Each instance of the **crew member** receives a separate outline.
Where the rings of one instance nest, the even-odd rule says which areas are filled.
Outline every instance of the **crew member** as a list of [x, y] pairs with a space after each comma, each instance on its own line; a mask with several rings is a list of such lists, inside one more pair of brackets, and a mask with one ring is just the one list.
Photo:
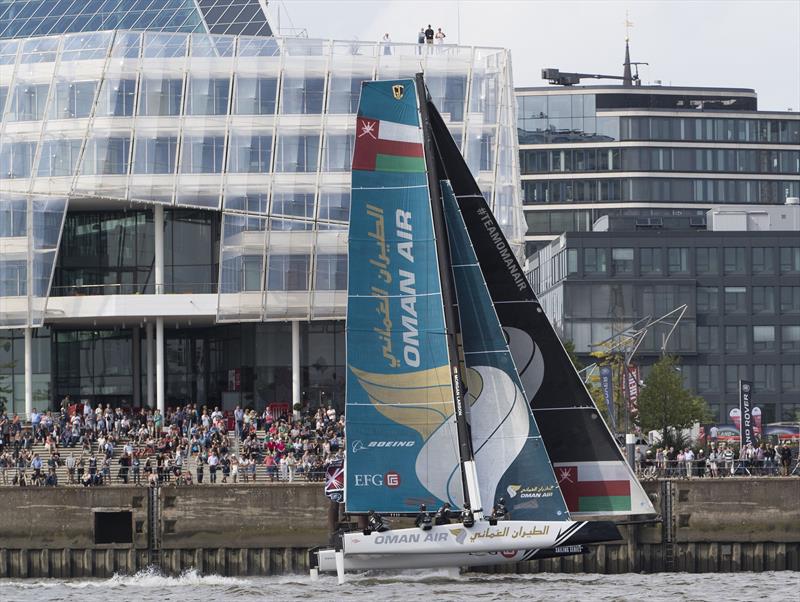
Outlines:
[[436, 525], [443, 525], [450, 524], [450, 504], [446, 502], [439, 508], [435, 514], [434, 520]]
[[431, 529], [433, 525], [432, 518], [430, 514], [427, 510], [425, 504], [421, 504], [419, 508], [419, 513], [416, 518], [415, 523], [417, 527], [421, 529], [426, 531]]
[[465, 502], [463, 509], [461, 513], [461, 522], [466, 528], [470, 528], [474, 526], [475, 522], [474, 516], [469, 502]]
[[371, 531], [383, 532], [389, 530], [389, 527], [385, 523], [380, 515], [373, 510], [369, 510], [367, 520], [368, 526]]

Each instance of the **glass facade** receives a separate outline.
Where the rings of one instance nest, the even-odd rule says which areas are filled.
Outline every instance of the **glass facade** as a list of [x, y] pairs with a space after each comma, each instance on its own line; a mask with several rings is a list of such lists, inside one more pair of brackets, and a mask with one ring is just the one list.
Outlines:
[[[262, 410], [270, 403], [290, 403], [292, 398], [291, 327], [289, 323], [274, 322], [258, 324], [235, 324], [196, 328], [184, 326], [165, 328], [165, 398], [168, 406], [196, 401], [231, 409], [237, 404]], [[146, 387], [145, 328], [118, 327], [112, 328], [72, 329], [43, 327], [36, 330], [32, 345], [33, 399], [35, 408], [46, 409], [65, 396], [124, 407], [136, 407], [142, 404]], [[312, 406], [333, 404], [340, 410], [344, 407], [345, 357], [344, 322], [338, 320], [303, 323], [300, 330], [301, 358], [301, 399]], [[9, 413], [24, 414], [24, 338], [21, 330], [0, 330], [0, 401], [4, 402]]]
[[[765, 421], [795, 420], [800, 358], [800, 271], [794, 271], [798, 232], [701, 232], [661, 230], [658, 237], [635, 231], [567, 234], [530, 258], [529, 277], [546, 311], [565, 339], [573, 342], [577, 353], [590, 363], [597, 346], [644, 317], [657, 318], [686, 303], [686, 312], [668, 342], [666, 351], [680, 356], [685, 385], [704, 397], [717, 414], [716, 420], [728, 423], [727, 410], [738, 405], [738, 379], [753, 380], [755, 401], [764, 413]], [[659, 358], [663, 339], [673, 325], [657, 325], [649, 330], [637, 352], [636, 362], [645, 368]], [[785, 257], [784, 272], [780, 272], [780, 256]]]
[[[615, 214], [620, 207], [626, 212], [650, 210], [656, 216], [659, 210], [686, 212], [691, 204], [705, 210], [717, 205], [783, 204], [789, 196], [800, 196], [800, 117], [794, 113], [758, 113], [754, 91], [744, 90], [710, 89], [683, 89], [668, 87], [641, 88], [622, 91], [618, 88], [576, 88], [521, 89], [517, 91], [517, 128], [520, 145], [520, 162], [529, 251], [540, 249], [545, 241], [563, 232], [588, 231], [596, 218]], [[603, 208], [588, 209], [593, 204]]]
[[[446, 52], [417, 55], [416, 44], [397, 44], [386, 54], [381, 45], [304, 39], [154, 32], [114, 31], [5, 41], [0, 48], [0, 81], [5, 91], [0, 138], [0, 199], [33, 194], [62, 197], [100, 198], [123, 207], [142, 203], [209, 212], [190, 221], [205, 223], [203, 237], [193, 238], [205, 251], [165, 260], [166, 293], [217, 292], [217, 321], [343, 317], [347, 223], [349, 215], [349, 176], [355, 111], [360, 81], [374, 77], [408, 77], [419, 71], [421, 58], [432, 94], [513, 246], [520, 247], [524, 230], [520, 208], [514, 108], [508, 52], [500, 49], [449, 47]], [[76, 214], [68, 220], [66, 255], [60, 260], [55, 295], [150, 291], [148, 215], [140, 209], [120, 215], [111, 209], [106, 217]], [[4, 281], [21, 280], [19, 264], [3, 262]], [[80, 220], [95, 220], [100, 231], [89, 234]], [[119, 235], [136, 244], [119, 252]], [[219, 8], [223, 2], [200, 2], [202, 10]], [[167, 245], [172, 221], [179, 211], [168, 211]], [[88, 240], [101, 231], [112, 238]], [[227, 2], [243, 10], [248, 2]], [[9, 319], [6, 327], [24, 325]], [[47, 298], [47, 286], [38, 293]]]
[[77, 32], [91, 32], [105, 30], [143, 30], [169, 32], [205, 32], [215, 34], [235, 34], [270, 36], [272, 32], [258, 0], [34, 0], [0, 0], [0, 38], [20, 38]]

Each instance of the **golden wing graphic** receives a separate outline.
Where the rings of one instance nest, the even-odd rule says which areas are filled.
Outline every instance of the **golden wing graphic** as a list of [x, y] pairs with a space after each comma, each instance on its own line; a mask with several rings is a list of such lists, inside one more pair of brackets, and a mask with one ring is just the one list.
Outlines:
[[395, 374], [386, 374], [370, 373], [351, 367], [350, 368], [369, 397], [370, 401], [378, 411], [390, 420], [416, 430], [426, 441], [453, 413], [454, 407], [449, 366], [443, 365], [438, 367], [411, 373]]

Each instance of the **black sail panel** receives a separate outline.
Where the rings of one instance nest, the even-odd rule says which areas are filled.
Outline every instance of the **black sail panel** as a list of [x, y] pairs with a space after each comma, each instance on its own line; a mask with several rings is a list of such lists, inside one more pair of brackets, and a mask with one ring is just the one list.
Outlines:
[[506, 336], [520, 377], [570, 512], [573, 516], [655, 514], [652, 505], [623, 456], [541, 306], [508, 242], [436, 108], [429, 102], [430, 121], [442, 165], [451, 184], [498, 316]]

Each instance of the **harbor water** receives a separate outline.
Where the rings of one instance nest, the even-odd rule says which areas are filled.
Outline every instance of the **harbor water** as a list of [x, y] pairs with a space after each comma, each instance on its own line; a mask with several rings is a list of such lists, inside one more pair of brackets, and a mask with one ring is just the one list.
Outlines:
[[0, 580], [0, 600], [7, 602], [41, 602], [73, 600], [84, 602], [106, 602], [110, 599], [122, 600], [159, 601], [277, 600], [357, 600], [406, 601], [416, 599], [440, 601], [485, 600], [510, 600], [576, 602], [591, 601], [704, 602], [750, 602], [754, 599], [769, 601], [797, 600], [800, 589], [800, 572], [727, 573], [711, 574], [670, 573], [613, 575], [583, 574], [489, 575], [474, 573], [451, 576], [445, 571], [423, 571], [396, 573], [372, 572], [348, 575], [347, 583], [339, 587], [334, 576], [323, 576], [313, 583], [306, 575], [242, 578], [205, 576], [189, 571], [178, 577], [166, 577], [154, 572], [141, 572], [132, 576], [115, 576], [109, 579], [83, 580]]

